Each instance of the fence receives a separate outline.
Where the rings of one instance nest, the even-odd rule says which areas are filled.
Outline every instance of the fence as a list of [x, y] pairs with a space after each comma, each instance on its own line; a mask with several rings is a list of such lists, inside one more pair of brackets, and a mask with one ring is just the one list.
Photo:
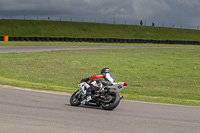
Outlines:
[[[140, 20], [125, 20], [119, 19], [116, 17], [98, 18], [84, 17], [86, 18], [80, 17], [76, 17], [56, 16], [36, 16], [24, 15], [22, 16], [9, 16], [1, 18], [2, 19], [10, 19], [27, 20], [40, 20], [57, 21], [62, 21], [79, 22], [87, 22], [96, 23], [113, 24], [131, 25], [141, 25], [140, 22]], [[199, 26], [182, 25], [184, 24], [178, 25], [176, 25], [171, 22], [166, 23], [168, 22], [163, 23], [158, 21], [156, 22], [155, 20], [155, 27], [161, 27], [176, 28], [191, 29], [200, 30], [200, 26], [198, 25]], [[152, 22], [148, 22], [144, 20], [142, 25], [145, 26], [152, 26]]]

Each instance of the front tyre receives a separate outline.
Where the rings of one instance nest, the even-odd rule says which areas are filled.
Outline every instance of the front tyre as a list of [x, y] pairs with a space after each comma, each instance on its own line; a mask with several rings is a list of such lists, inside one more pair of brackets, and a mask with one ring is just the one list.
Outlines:
[[70, 104], [73, 106], [79, 106], [81, 103], [80, 99], [81, 101], [81, 94], [79, 90], [78, 89], [75, 93], [74, 92], [70, 98]]
[[116, 92], [110, 92], [109, 91], [108, 96], [105, 102], [101, 102], [101, 105], [104, 110], [112, 110], [116, 108], [120, 102], [120, 97], [118, 93]]

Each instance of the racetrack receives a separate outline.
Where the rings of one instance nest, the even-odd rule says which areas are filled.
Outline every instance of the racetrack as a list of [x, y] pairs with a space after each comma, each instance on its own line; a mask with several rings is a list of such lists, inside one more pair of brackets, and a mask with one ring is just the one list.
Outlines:
[[[200, 133], [200, 107], [182, 106], [177, 105], [161, 104], [148, 103], [122, 100], [119, 106], [113, 111], [105, 111], [100, 108], [83, 106], [79, 107], [72, 107], [69, 103], [69, 95], [58, 93], [53, 94], [33, 91], [27, 91], [10, 87], [2, 86], [0, 84], [0, 133], [37, 133], [35, 132], [44, 133], [66, 133], [93, 132], [98, 133], [102, 132], [109, 133], [132, 133], [136, 132], [143, 133]], [[129, 47], [75, 47], [71, 46], [47, 47], [40, 47], [0, 47], [0, 53], [17, 52], [29, 52], [46, 51], [57, 50], [90, 49], [131, 48]], [[147, 47], [130, 47], [133, 48], [149, 48]], [[157, 47], [148, 47], [151, 48], [159, 48]]]
[[103, 133], [101, 132], [110, 133], [200, 133], [200, 107], [182, 106], [178, 105], [160, 104], [148, 103], [122, 100], [118, 107], [112, 111], [106, 111], [96, 107], [88, 107], [84, 106], [76, 107], [70, 106], [69, 101], [70, 96], [66, 94], [58, 93], [50, 93], [27, 90], [17, 89], [12, 87], [4, 86], [0, 85], [0, 133], [70, 133], [77, 133], [81, 132], [84, 133], [88, 132]]
[[34, 52], [45, 51], [62, 50], [76, 50], [93, 49], [145, 49], [143, 48], [151, 49], [149, 48], [154, 49], [183, 49], [180, 47], [140, 47], [136, 46], [138, 47], [130, 46], [131, 47], [127, 46], [13, 46], [11, 47], [0, 47], [0, 53], [4, 53], [15, 52], [19, 53], [24, 52]]

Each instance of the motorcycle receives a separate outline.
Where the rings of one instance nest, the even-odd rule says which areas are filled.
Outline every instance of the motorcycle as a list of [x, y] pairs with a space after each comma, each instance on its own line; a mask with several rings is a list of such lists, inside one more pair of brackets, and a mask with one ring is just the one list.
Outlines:
[[[124, 96], [121, 96], [117, 93], [124, 89], [127, 85], [127, 83], [123, 82], [116, 82], [112, 84], [105, 85], [103, 81], [98, 82], [94, 81], [90, 83], [99, 88], [95, 92], [95, 94], [93, 94], [92, 98], [93, 99], [88, 102], [85, 103], [85, 105], [89, 105], [102, 107], [105, 110], [112, 110], [116, 108], [119, 105], [120, 101], [123, 97]], [[85, 84], [84, 82], [79, 84], [79, 88], [75, 93], [74, 92], [70, 98], [70, 104], [73, 106], [79, 106], [81, 103], [82, 97], [84, 93], [85, 95], [86, 89], [84, 85]]]

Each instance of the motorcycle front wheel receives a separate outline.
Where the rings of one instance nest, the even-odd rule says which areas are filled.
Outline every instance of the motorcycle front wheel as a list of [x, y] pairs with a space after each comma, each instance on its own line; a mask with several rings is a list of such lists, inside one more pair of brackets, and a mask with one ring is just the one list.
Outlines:
[[118, 93], [116, 92], [109, 92], [107, 98], [105, 102], [101, 102], [101, 105], [104, 110], [112, 110], [116, 108], [120, 102], [120, 97]]
[[81, 95], [78, 89], [75, 93], [74, 92], [70, 98], [70, 104], [73, 106], [78, 106], [82, 103], [80, 101], [81, 99]]

